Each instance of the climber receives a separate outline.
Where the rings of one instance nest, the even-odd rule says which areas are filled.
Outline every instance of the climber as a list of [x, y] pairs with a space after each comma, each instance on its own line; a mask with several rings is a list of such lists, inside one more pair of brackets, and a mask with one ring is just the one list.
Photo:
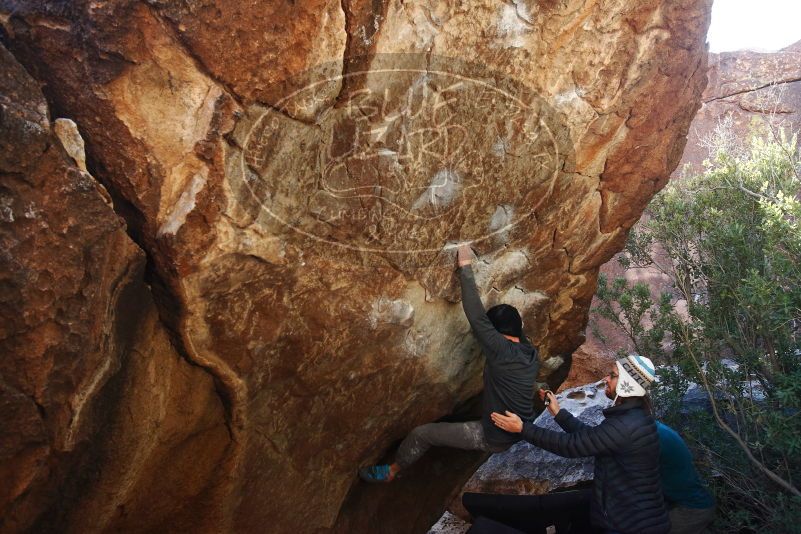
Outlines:
[[553, 393], [544, 393], [549, 400], [548, 409], [555, 416], [555, 420], [566, 432], [553, 431], [538, 427], [531, 422], [524, 423], [514, 412], [506, 411], [504, 416], [498, 412], [491, 414], [492, 421], [500, 428], [508, 432], [519, 433], [532, 444], [559, 455], [569, 457], [595, 456], [593, 492], [590, 507], [592, 524], [605, 532], [618, 533], [661, 534], [670, 532], [670, 523], [660, 482], [659, 436], [656, 424], [651, 414], [651, 404], [647, 392], [655, 377], [654, 366], [650, 359], [633, 354], [616, 361], [608, 375], [604, 377], [606, 395], [614, 401], [613, 406], [603, 411], [605, 420], [598, 426], [588, 426], [565, 410], [561, 410]]
[[468, 245], [462, 245], [458, 248], [457, 259], [462, 295], [463, 309], [486, 358], [483, 374], [484, 391], [481, 420], [458, 423], [431, 423], [416, 427], [403, 441], [398, 449], [394, 463], [364, 467], [359, 470], [360, 477], [367, 482], [391, 482], [402, 469], [408, 468], [432, 446], [438, 446], [492, 452], [503, 452], [520, 439], [520, 435], [495, 427], [490, 418], [491, 412], [511, 410], [527, 418], [533, 415], [534, 386], [539, 366], [538, 351], [528, 341], [522, 331], [522, 322], [519, 312], [513, 306], [502, 304], [492, 307], [486, 313], [478, 293], [471, 265], [473, 253]]

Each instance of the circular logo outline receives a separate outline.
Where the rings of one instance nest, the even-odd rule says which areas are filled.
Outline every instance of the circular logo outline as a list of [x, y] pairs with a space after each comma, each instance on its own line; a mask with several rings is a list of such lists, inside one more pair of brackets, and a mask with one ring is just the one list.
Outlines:
[[[253, 132], [258, 130], [264, 119], [274, 112], [282, 113], [291, 119], [296, 120], [286, 109], [286, 104], [299, 94], [317, 86], [354, 77], [379, 74], [400, 73], [443, 76], [480, 85], [516, 103], [523, 109], [532, 109], [531, 105], [505, 90], [482, 80], [452, 72], [417, 68], [380, 68], [351, 72], [313, 81], [293, 91], [265, 109], [254, 121], [244, 138], [239, 158], [239, 162], [242, 179], [259, 208], [276, 221], [303, 236], [313, 240], [355, 251], [382, 254], [435, 253], [456, 248], [461, 242], [470, 244], [482, 242], [509, 231], [522, 221], [532, 216], [543, 202], [552, 195], [557, 180], [561, 170], [557, 164], [548, 178], [549, 184], [547, 192], [536, 204], [525, 213], [497, 229], [484, 234], [479, 237], [454, 243], [447, 243], [441, 247], [408, 249], [377, 248], [330, 239], [310, 232], [291, 223], [269, 208], [258, 195], [246, 178], [247, 172], [246, 154]], [[539, 126], [548, 134], [551, 145], [554, 149], [554, 161], [559, 161], [559, 145], [552, 130], [540, 115], [538, 119]], [[317, 115], [317, 119], [324, 116], [334, 105]], [[395, 203], [384, 197], [378, 197], [384, 202]], [[314, 71], [308, 68], [304, 73]], [[369, 197], [376, 197], [376, 195], [363, 195]]]

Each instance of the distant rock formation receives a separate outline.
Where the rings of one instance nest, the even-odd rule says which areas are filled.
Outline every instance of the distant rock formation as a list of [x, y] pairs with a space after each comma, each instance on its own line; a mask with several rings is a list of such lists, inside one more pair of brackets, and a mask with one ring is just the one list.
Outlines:
[[[801, 41], [780, 51], [772, 53], [744, 51], [709, 54], [708, 69], [709, 82], [703, 94], [703, 104], [691, 124], [686, 147], [680, 163], [672, 177], [674, 179], [702, 172], [704, 160], [710, 159], [709, 140], [724, 134], [747, 146], [752, 134], [773, 138], [783, 129], [787, 135], [801, 131]], [[607, 340], [606, 344], [588, 330], [588, 341], [580, 350], [585, 357], [606, 361], [617, 346], [632, 350], [630, 341], [605, 320], [598, 319], [599, 331]], [[601, 271], [610, 279], [623, 276], [632, 283], [642, 282], [650, 286], [655, 297], [669, 288], [669, 282], [665, 276], [653, 269], [623, 269], [615, 257], [602, 267]]]
[[[413, 521], [375, 491], [351, 507], [357, 466], [380, 457], [415, 425], [438, 419], [479, 394], [483, 361], [459, 306], [452, 244], [469, 239], [480, 256], [476, 271], [487, 303], [507, 301], [521, 308], [530, 337], [542, 348], [542, 382], [560, 382], [566, 370], [565, 356], [580, 346], [599, 267], [620, 249], [628, 229], [677, 165], [706, 81], [705, 37], [711, 0], [447, 2], [383, 1], [120, 0], [113, 2], [0, 0], [1, 40], [34, 80], [5, 54], [4, 84], [16, 80], [24, 89], [4, 93], [2, 215], [2, 383], [15, 408], [2, 411], [0, 427], [23, 429], [4, 440], [0, 472], [14, 477], [11, 492], [0, 495], [3, 530], [60, 529], [250, 532], [346, 531], [366, 514], [381, 513], [387, 532], [411, 530]], [[406, 497], [424, 525], [442, 502], [411, 492]], [[428, 482], [447, 493], [456, 482], [444, 476]], [[52, 127], [44, 97], [54, 116], [73, 120]]]
[[686, 148], [680, 164], [674, 175], [698, 173], [703, 169], [702, 162], [709, 157], [704, 140], [714, 135], [715, 129], [721, 126], [728, 128], [734, 137], [746, 142], [752, 133], [771, 136], [782, 128], [788, 133], [801, 131], [801, 41], [776, 53], [762, 53], [745, 51], [710, 54], [708, 71], [709, 83], [704, 91], [702, 107], [696, 115], [691, 125]]

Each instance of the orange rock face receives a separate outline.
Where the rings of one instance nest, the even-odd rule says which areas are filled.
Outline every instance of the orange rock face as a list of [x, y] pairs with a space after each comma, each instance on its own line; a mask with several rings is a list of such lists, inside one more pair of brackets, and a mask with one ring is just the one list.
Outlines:
[[[327, 530], [364, 508], [345, 505], [358, 465], [374, 460], [416, 424], [434, 421], [480, 392], [482, 360], [458, 303], [452, 243], [469, 240], [478, 254], [477, 277], [488, 304], [505, 301], [520, 308], [530, 337], [541, 347], [542, 381], [548, 381], [581, 342], [599, 266], [619, 250], [629, 227], [676, 166], [705, 82], [709, 0], [583, 0], [498, 3], [358, 2], [132, 1], [55, 3], [0, 0], [4, 43], [40, 84], [53, 110], [75, 122], [85, 142], [87, 168], [105, 186], [137, 245], [147, 253], [147, 274], [156, 301], [138, 313], [142, 325], [128, 335], [139, 347], [130, 376], [106, 347], [87, 359], [86, 372], [64, 388], [114, 412], [125, 405], [133, 420], [161, 421], [156, 442], [143, 421], [116, 435], [86, 435], [85, 440], [109, 453], [149, 442], [128, 464], [105, 470], [73, 502], [49, 504], [30, 496], [31, 517], [60, 517], [75, 531], [89, 518], [98, 529], [127, 528], [135, 518], [149, 517], [147, 528], [247, 532], [269, 527], [275, 532]], [[83, 283], [100, 284], [98, 304], [64, 315], [94, 332], [114, 333], [114, 294], [97, 280], [115, 280], [142, 256], [117, 225], [119, 244], [100, 244], [105, 257], [83, 256], [97, 272]], [[107, 360], [119, 373], [118, 403], [104, 404], [84, 385]], [[49, 444], [29, 404], [30, 443]], [[30, 373], [28, 388], [43, 374], [57, 379], [77, 373], [50, 367]], [[54, 262], [70, 260], [35, 249], [14, 254]], [[99, 337], [70, 337], [82, 347], [105, 347]], [[92, 212], [69, 198], [57, 210]], [[60, 432], [72, 425], [69, 413], [51, 424]], [[87, 217], [72, 224], [95, 228], [103, 218]], [[61, 488], [73, 478], [66, 474], [46, 487]], [[37, 324], [46, 324], [44, 310], [36, 307]], [[39, 342], [57, 333], [29, 334]], [[82, 465], [74, 458], [65, 458], [64, 466]], [[103, 410], [84, 420], [100, 422]]]
[[[219, 479], [218, 466], [230, 444], [221, 401], [215, 391], [212, 376], [175, 354], [143, 278], [144, 254], [126, 234], [124, 223], [113, 211], [108, 193], [69, 154], [80, 138], [70, 123], [51, 124], [47, 104], [38, 85], [4, 48], [0, 47], [0, 103], [3, 112], [0, 121], [0, 239], [0, 355], [0, 524], [0, 532], [45, 531], [85, 532], [92, 524], [113, 530], [151, 529], [167, 524], [194, 528], [207, 524], [220, 508], [215, 504], [214, 485]], [[190, 509], [164, 501], [163, 494], [191, 496], [195, 503]], [[150, 509], [146, 516], [128, 516], [130, 510]]]

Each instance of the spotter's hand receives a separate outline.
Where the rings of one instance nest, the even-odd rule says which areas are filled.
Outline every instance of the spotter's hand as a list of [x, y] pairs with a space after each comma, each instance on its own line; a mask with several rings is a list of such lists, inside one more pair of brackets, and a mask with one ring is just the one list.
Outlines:
[[496, 426], [508, 432], [515, 433], [521, 433], [523, 428], [523, 423], [519, 416], [509, 411], [505, 411], [506, 416], [496, 412], [491, 413], [491, 419]]
[[548, 410], [552, 416], [556, 416], [560, 409], [559, 404], [553, 392], [549, 390], [544, 390], [540, 389], [538, 393], [541, 400], [543, 400]]

